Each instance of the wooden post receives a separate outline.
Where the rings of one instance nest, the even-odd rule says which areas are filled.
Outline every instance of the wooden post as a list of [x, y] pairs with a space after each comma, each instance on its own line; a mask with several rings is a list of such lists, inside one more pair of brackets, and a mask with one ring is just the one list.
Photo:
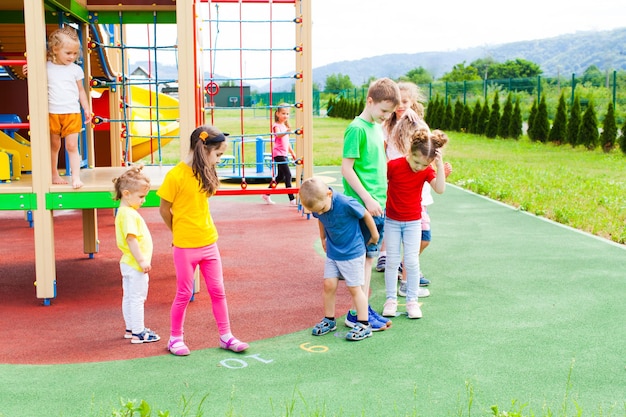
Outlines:
[[34, 227], [36, 290], [37, 298], [44, 298], [44, 304], [48, 305], [50, 299], [56, 297], [56, 278], [53, 215], [52, 211], [46, 210], [46, 196], [52, 180], [51, 165], [50, 135], [48, 121], [48, 99], [42, 99], [42, 92], [47, 92], [46, 49], [46, 29], [43, 0], [24, 0], [24, 9], [25, 31], [28, 68], [28, 89], [30, 132], [33, 165], [32, 170], [32, 186], [37, 202], [37, 209], [33, 211]]
[[296, 111], [296, 126], [303, 128], [303, 134], [296, 137], [296, 148], [298, 152], [303, 158], [304, 164], [296, 167], [297, 178], [307, 179], [313, 176], [313, 121], [312, 116], [313, 112], [312, 81], [312, 49], [311, 45], [312, 33], [312, 15], [311, 0], [296, 0], [296, 13], [297, 17], [302, 17], [302, 23], [296, 26], [296, 45], [302, 45], [302, 51], [296, 55], [296, 70], [302, 72], [302, 78], [296, 81], [296, 101], [303, 104], [302, 108]]

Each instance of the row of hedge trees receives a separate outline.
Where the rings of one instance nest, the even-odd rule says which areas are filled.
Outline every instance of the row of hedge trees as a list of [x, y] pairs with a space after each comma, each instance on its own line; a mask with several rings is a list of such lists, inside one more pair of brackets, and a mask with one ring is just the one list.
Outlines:
[[[626, 155], [626, 120], [619, 136], [613, 103], [608, 104], [600, 133], [596, 114], [592, 102], [588, 103], [584, 112], [577, 95], [569, 111], [564, 94], [561, 94], [553, 123], [549, 120], [545, 96], [533, 103], [527, 122], [527, 135], [533, 141], [582, 146], [592, 151], [600, 145], [604, 152], [609, 152], [618, 144], [622, 152]], [[449, 100], [446, 104], [440, 96], [436, 96], [428, 105], [424, 119], [432, 129], [440, 129], [446, 131], [457, 131], [483, 135], [489, 138], [506, 138], [519, 139], [523, 134], [523, 121], [519, 101], [513, 98], [513, 94], [509, 92], [501, 112], [499, 92], [495, 91], [491, 107], [487, 101], [477, 100], [472, 107], [457, 100], [454, 104]], [[361, 113], [365, 104], [363, 99], [350, 99], [343, 97], [329, 99], [327, 113], [329, 117], [352, 119]]]

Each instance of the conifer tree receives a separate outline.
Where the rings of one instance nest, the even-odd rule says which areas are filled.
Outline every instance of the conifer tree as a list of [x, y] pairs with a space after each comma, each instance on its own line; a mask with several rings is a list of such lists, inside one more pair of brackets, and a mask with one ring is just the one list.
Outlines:
[[444, 114], [443, 121], [442, 121], [440, 129], [444, 130], [450, 130], [452, 125], [454, 116], [453, 107], [451, 101], [448, 101], [444, 107]]
[[494, 101], [492, 105], [486, 130], [485, 135], [489, 138], [494, 138], [497, 136], [499, 123], [501, 118], [500, 111], [499, 96], [496, 90], [494, 97]]
[[587, 149], [592, 150], [596, 148], [599, 142], [598, 123], [592, 100], [590, 100], [587, 108], [583, 114], [579, 133], [578, 142], [586, 147]]
[[517, 140], [523, 133], [523, 121], [521, 113], [521, 107], [520, 109], [519, 99], [516, 99], [509, 127], [509, 136]]
[[505, 104], [503, 108], [502, 116], [499, 122], [497, 135], [503, 138], [507, 138], [510, 137], [509, 132], [509, 128], [511, 121], [513, 108], [512, 99], [512, 95], [513, 94], [509, 93], [506, 100]]
[[581, 114], [580, 99], [576, 94], [570, 113], [570, 117], [568, 121], [567, 128], [567, 140], [571, 145], [573, 147], [577, 146], [580, 142], [578, 141], [581, 122]]
[[547, 141], [550, 129], [550, 123], [548, 117], [546, 100], [545, 99], [545, 95], [543, 95], [539, 104], [537, 110], [533, 123], [533, 140], [538, 141], [545, 143]]
[[604, 152], [610, 152], [615, 145], [616, 140], [617, 136], [617, 128], [613, 103], [609, 102], [607, 110], [603, 123], [603, 130], [600, 136], [600, 143]]
[[472, 111], [469, 105], [467, 103], [461, 108], [463, 109], [460, 123], [459, 130], [463, 132], [469, 132], [472, 116]]
[[530, 111], [527, 124], [527, 134], [530, 139], [534, 141], [535, 139], [533, 135], [534, 134], [533, 130], [534, 120], [536, 116], [538, 104], [536, 100], [534, 100], [532, 105]]
[[479, 129], [478, 125], [482, 108], [480, 100], [477, 100], [474, 106], [474, 108], [472, 112], [472, 117], [469, 132], [474, 134], [478, 133], [478, 129]]
[[561, 93], [559, 100], [555, 117], [554, 122], [550, 131], [548, 139], [551, 142], [558, 144], [562, 144], [566, 142], [567, 128], [567, 107], [564, 95], [565, 94]]
[[622, 152], [626, 155], [626, 119], [621, 129], [621, 134], [618, 140], [618, 143], [620, 148]]
[[461, 129], [461, 121], [463, 114], [463, 110], [464, 106], [463, 105], [459, 99], [457, 99], [454, 106], [454, 113], [451, 126], [451, 130], [456, 131], [460, 131]]
[[486, 100], [483, 106], [482, 105], [481, 111], [477, 124], [477, 134], [483, 135], [486, 133], [487, 125], [489, 121], [489, 106], [487, 101]]
[[336, 111], [334, 98], [331, 96], [328, 102], [327, 107], [327, 116], [330, 117], [335, 117], [335, 113]]

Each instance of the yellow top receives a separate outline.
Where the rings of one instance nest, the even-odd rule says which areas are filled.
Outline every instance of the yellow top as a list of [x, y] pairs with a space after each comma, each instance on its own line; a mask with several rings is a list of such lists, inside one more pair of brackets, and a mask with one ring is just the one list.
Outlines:
[[125, 206], [120, 206], [117, 211], [115, 219], [116, 240], [118, 248], [122, 251], [122, 255], [120, 263], [124, 263], [142, 272], [143, 268], [139, 264], [131, 252], [127, 242], [127, 236], [132, 235], [136, 236], [140, 250], [147, 262], [150, 264], [153, 252], [153, 243], [151, 235], [147, 226], [144, 220], [137, 210], [131, 207]]
[[180, 162], [167, 173], [161, 186], [157, 192], [159, 197], [171, 203], [173, 240], [174, 245], [181, 248], [195, 248], [207, 246], [216, 242], [218, 238], [218, 234], [210, 213], [208, 195], [201, 190], [199, 181], [195, 178], [191, 167], [184, 162]]

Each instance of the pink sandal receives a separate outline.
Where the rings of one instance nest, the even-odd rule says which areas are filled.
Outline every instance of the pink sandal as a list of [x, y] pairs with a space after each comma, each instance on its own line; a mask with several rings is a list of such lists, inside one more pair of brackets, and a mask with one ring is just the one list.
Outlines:
[[186, 356], [190, 354], [190, 350], [189, 349], [185, 344], [182, 339], [170, 339], [167, 346], [168, 351], [174, 355], [179, 356]]
[[237, 339], [233, 336], [229, 340], [225, 342], [220, 337], [220, 348], [227, 350], [230, 350], [234, 352], [241, 352], [249, 348], [248, 344]]

